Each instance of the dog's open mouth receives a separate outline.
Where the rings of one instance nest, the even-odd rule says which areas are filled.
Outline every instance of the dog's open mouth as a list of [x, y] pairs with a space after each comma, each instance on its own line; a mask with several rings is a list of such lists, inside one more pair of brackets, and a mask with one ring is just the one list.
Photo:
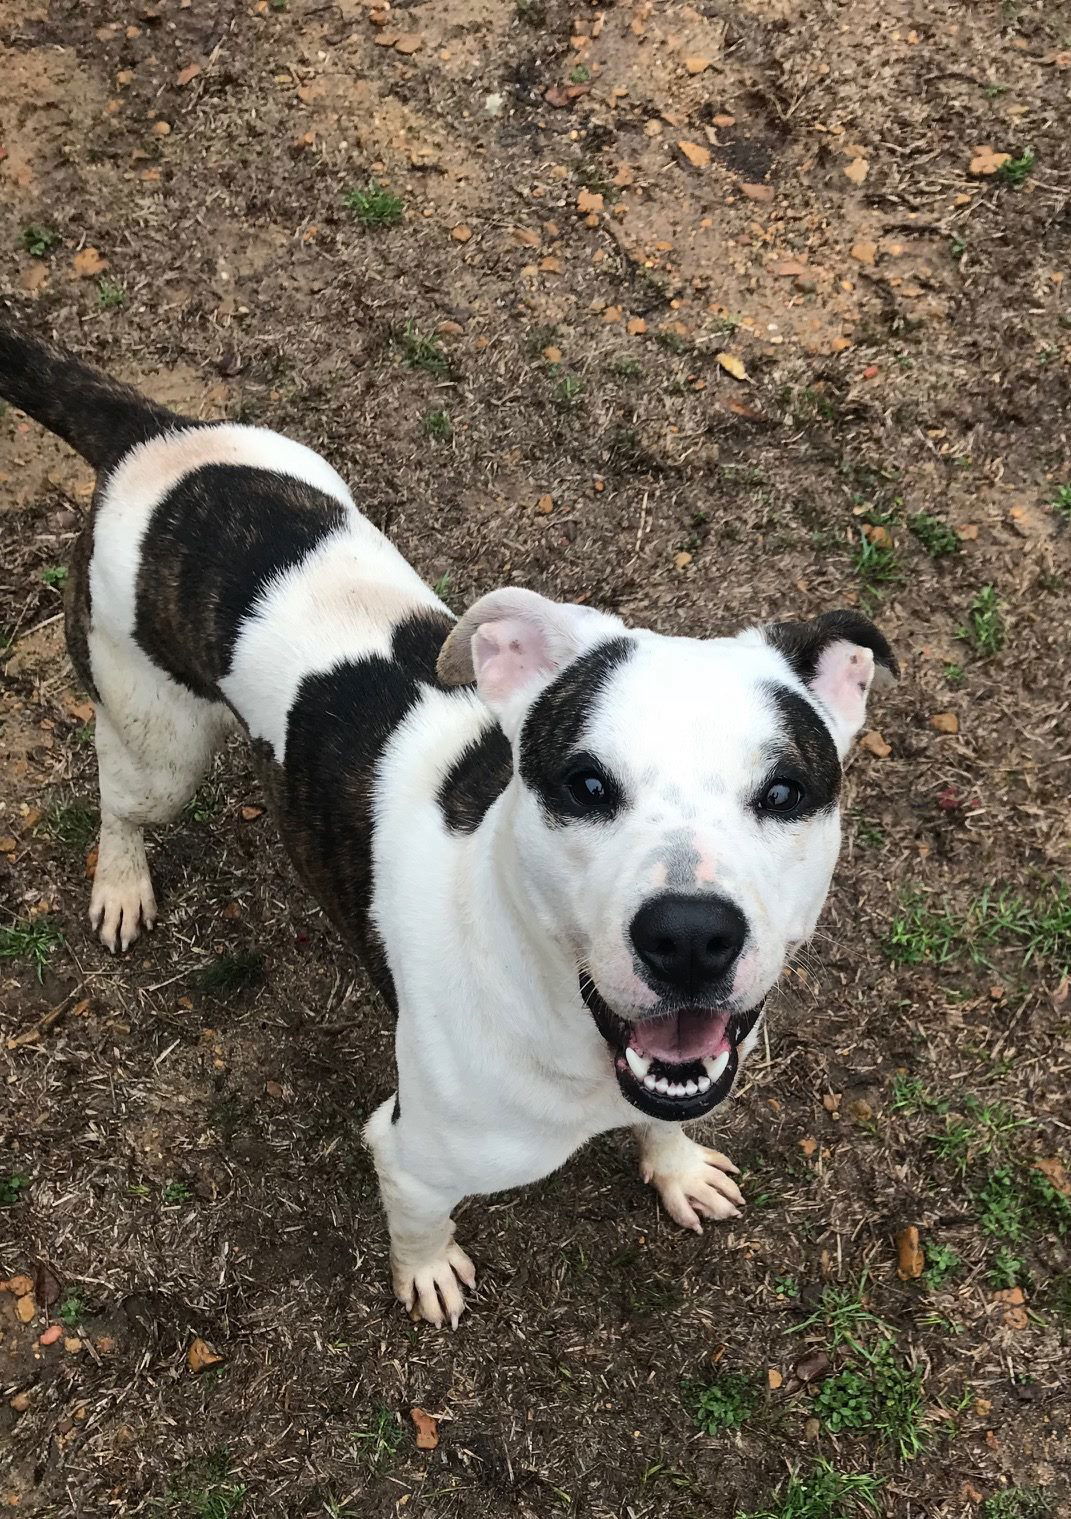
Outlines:
[[580, 991], [599, 1031], [612, 1050], [617, 1080], [626, 1099], [647, 1115], [664, 1119], [684, 1120], [702, 1117], [728, 1097], [739, 1071], [739, 1048], [759, 1018], [762, 1003], [744, 1013], [711, 1007], [686, 1006], [664, 1015], [632, 1023], [619, 1017], [608, 1007], [588, 975], [580, 974]]

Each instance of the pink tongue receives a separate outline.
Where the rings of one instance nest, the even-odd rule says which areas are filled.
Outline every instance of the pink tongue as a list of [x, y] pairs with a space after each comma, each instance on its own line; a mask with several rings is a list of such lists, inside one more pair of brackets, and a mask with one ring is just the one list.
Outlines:
[[673, 1063], [716, 1056], [727, 1046], [725, 1036], [729, 1015], [686, 1009], [668, 1017], [644, 1021], [635, 1025], [629, 1043], [640, 1053]]

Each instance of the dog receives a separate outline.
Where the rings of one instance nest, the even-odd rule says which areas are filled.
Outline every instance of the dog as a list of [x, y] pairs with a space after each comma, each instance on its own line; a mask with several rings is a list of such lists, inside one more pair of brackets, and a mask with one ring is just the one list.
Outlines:
[[689, 1138], [682, 1126], [725, 1103], [760, 1032], [764, 1001], [792, 953], [813, 934], [839, 852], [842, 762], [863, 722], [872, 681], [899, 673], [889, 642], [866, 617], [849, 609], [701, 641], [627, 627], [616, 616], [514, 587], [490, 591], [457, 619], [357, 507], [339, 474], [307, 447], [259, 427], [187, 420], [9, 324], [0, 324], [0, 395], [67, 441], [99, 472], [89, 520], [76, 545], [65, 595], [69, 657], [95, 705], [102, 830], [89, 911], [105, 947], [123, 951], [158, 918], [142, 829], [177, 816], [228, 731], [243, 728], [295, 871], [363, 962], [396, 1018], [397, 1087], [365, 1124], [389, 1228], [394, 1293], [416, 1317], [456, 1326], [476, 1274], [450, 1219], [460, 1200], [546, 1177], [596, 1133], [626, 1126], [638, 1130], [641, 1174], [682, 1227], [737, 1215], [742, 1200], [729, 1159]]

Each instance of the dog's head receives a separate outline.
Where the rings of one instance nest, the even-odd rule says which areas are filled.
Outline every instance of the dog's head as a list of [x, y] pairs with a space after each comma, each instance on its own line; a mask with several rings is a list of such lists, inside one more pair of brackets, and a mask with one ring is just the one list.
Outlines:
[[838, 853], [841, 763], [863, 721], [874, 676], [896, 676], [896, 661], [885, 639], [866, 618], [850, 610], [750, 629], [733, 638], [695, 640], [626, 629], [618, 619], [580, 606], [556, 604], [528, 591], [510, 588], [482, 597], [458, 623], [442, 649], [438, 669], [445, 684], [474, 682], [514, 747], [513, 829], [533, 912], [575, 959], [583, 999], [612, 1050], [621, 1091], [642, 1112], [660, 1118], [697, 1118], [725, 1099], [734, 1083], [743, 1046], [787, 957], [815, 928]]

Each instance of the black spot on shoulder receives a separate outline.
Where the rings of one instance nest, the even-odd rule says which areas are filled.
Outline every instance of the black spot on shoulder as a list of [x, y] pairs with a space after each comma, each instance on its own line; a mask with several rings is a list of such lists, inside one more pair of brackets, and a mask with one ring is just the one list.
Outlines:
[[511, 744], [496, 723], [492, 723], [458, 755], [442, 783], [437, 800], [449, 830], [458, 833], [470, 833], [479, 826], [491, 805], [506, 788], [513, 774]]
[[381, 943], [371, 923], [373, 802], [377, 762], [389, 738], [419, 698], [421, 688], [409, 672], [393, 661], [375, 655], [304, 678], [289, 714], [281, 783], [276, 789], [282, 834], [298, 872], [345, 938], [356, 947], [372, 977], [392, 1008], [396, 1007], [393, 984]]
[[400, 1097], [396, 1092], [391, 1117], [392, 1124], [396, 1124], [399, 1120], [401, 1115]]
[[868, 618], [850, 608], [825, 613], [809, 621], [787, 621], [768, 624], [764, 630], [767, 640], [781, 652], [802, 680], [807, 684], [814, 678], [821, 655], [830, 644], [843, 640], [871, 650], [877, 663], [894, 676], [898, 675], [898, 663], [886, 638]]
[[436, 663], [440, 650], [456, 620], [451, 615], [433, 608], [413, 613], [395, 627], [392, 637], [392, 652], [395, 660], [415, 678], [435, 686], [441, 686], [436, 671]]
[[250, 466], [212, 463], [185, 475], [153, 512], [143, 543], [136, 595], [135, 638], [144, 651], [169, 674], [200, 696], [218, 700], [218, 682], [229, 672], [239, 628], [271, 577], [297, 564], [347, 520], [340, 501], [295, 478]]
[[546, 809], [554, 816], [557, 812], [555, 804], [562, 764], [578, 751], [593, 707], [614, 670], [631, 658], [636, 646], [633, 638], [622, 636], [602, 642], [569, 664], [536, 700], [525, 721], [520, 740], [520, 773], [524, 782], [539, 795]]
[[783, 742], [772, 744], [769, 756], [772, 768], [779, 774], [788, 774], [803, 786], [807, 799], [804, 806], [792, 816], [796, 820], [835, 806], [840, 791], [842, 770], [834, 741], [828, 726], [812, 704], [798, 692], [786, 686], [767, 684], [765, 690], [778, 713], [784, 737]]

